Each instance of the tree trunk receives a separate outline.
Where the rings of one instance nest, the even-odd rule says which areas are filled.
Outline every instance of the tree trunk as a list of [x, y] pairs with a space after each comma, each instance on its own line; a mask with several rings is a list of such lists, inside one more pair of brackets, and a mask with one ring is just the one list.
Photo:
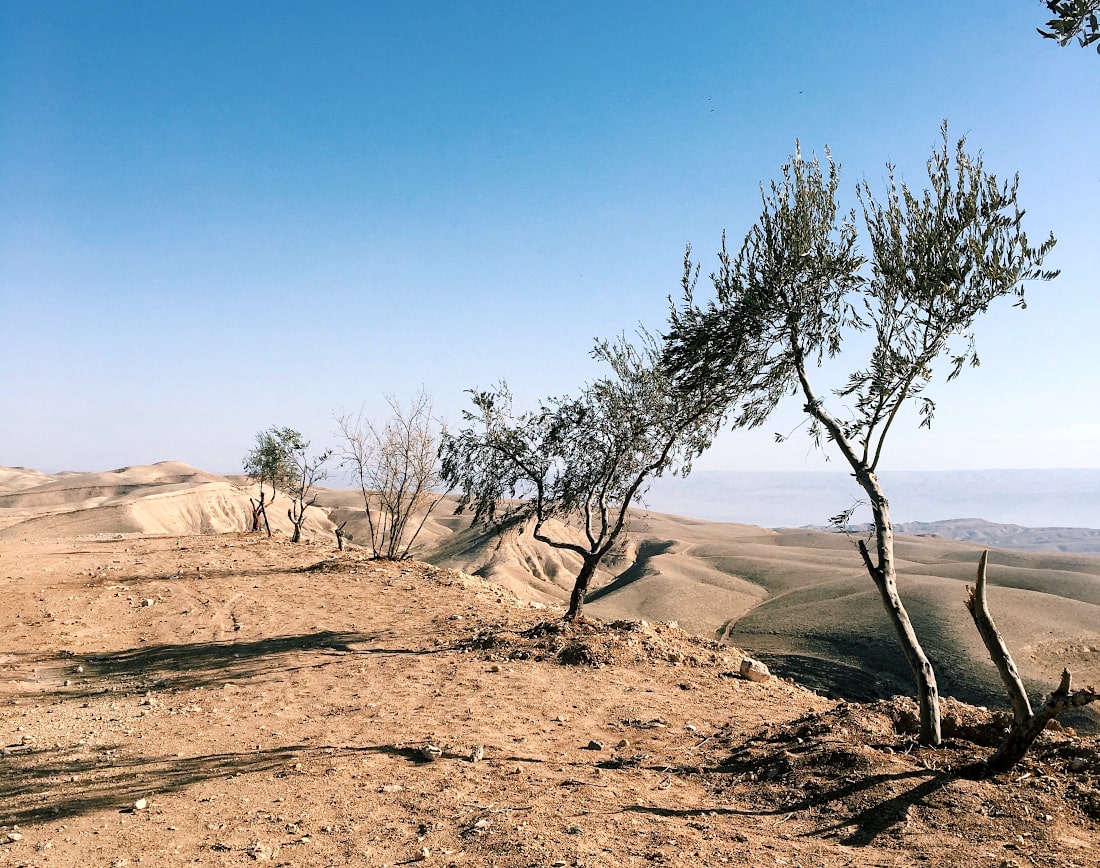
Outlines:
[[1007, 647], [990, 615], [986, 598], [986, 576], [988, 556], [987, 550], [981, 556], [978, 568], [976, 586], [969, 589], [967, 606], [982, 639], [1001, 677], [1013, 707], [1014, 719], [1009, 732], [993, 756], [986, 761], [986, 767], [991, 774], [999, 774], [1010, 770], [1020, 761], [1049, 722], [1064, 710], [1083, 706], [1100, 699], [1100, 695], [1092, 687], [1071, 692], [1071, 673], [1067, 668], [1063, 671], [1060, 685], [1036, 712], [1032, 711], [1022, 679]]
[[938, 690], [934, 670], [920, 644], [897, 589], [893, 534], [888, 502], [874, 474], [865, 470], [857, 476], [871, 499], [875, 524], [878, 565], [874, 565], [864, 543], [860, 541], [860, 551], [869, 573], [879, 592], [898, 639], [915, 678], [920, 718], [920, 730], [919, 739], [922, 744], [935, 746], [941, 743], [941, 731]]
[[1071, 672], [1064, 668], [1059, 686], [1039, 709], [1026, 722], [1014, 721], [1007, 736], [992, 757], [986, 762], [986, 766], [992, 774], [1002, 773], [1011, 769], [1019, 762], [1046, 725], [1063, 711], [1084, 706], [1100, 699], [1100, 693], [1091, 687], [1075, 691], [1071, 690]]
[[584, 558], [583, 565], [576, 579], [571, 595], [569, 608], [564, 618], [568, 621], [577, 621], [581, 616], [590, 581], [596, 570], [599, 561], [598, 557], [589, 556]]
[[254, 499], [250, 498], [253, 514], [251, 532], [258, 532], [261, 527], [261, 518], [268, 534], [266, 535], [271, 538], [271, 531], [266, 512], [265, 493], [261, 490], [258, 502]]

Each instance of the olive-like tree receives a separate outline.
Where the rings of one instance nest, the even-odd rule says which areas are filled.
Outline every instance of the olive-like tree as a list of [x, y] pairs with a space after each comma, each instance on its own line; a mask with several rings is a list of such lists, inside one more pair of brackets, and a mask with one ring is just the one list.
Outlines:
[[[279, 489], [285, 491], [291, 502], [287, 513], [293, 527], [291, 542], [299, 543], [307, 509], [316, 503], [316, 496], [313, 492], [314, 485], [327, 477], [323, 467], [332, 454], [331, 448], [313, 456], [308, 455], [309, 442], [297, 431], [288, 427], [274, 426], [257, 434], [255, 447], [245, 458], [244, 471], [260, 485], [259, 499], [250, 499], [253, 510], [253, 531], [258, 530], [261, 517], [270, 537], [271, 532], [266, 513], [266, 506], [273, 502]], [[271, 487], [271, 499], [266, 499], [265, 484]]]
[[327, 471], [322, 468], [333, 454], [332, 449], [326, 449], [312, 456], [308, 453], [310, 442], [305, 440], [300, 433], [291, 429], [280, 429], [282, 436], [282, 442], [291, 472], [288, 481], [288, 493], [291, 500], [291, 505], [287, 513], [293, 527], [291, 542], [296, 543], [300, 542], [307, 509], [316, 503], [317, 496], [313, 489], [317, 483], [327, 478]]
[[[952, 148], [944, 124], [941, 143], [927, 163], [930, 187], [918, 193], [896, 179], [892, 165], [885, 199], [877, 200], [865, 182], [857, 190], [869, 244], [866, 255], [859, 249], [856, 212], [841, 213], [837, 200], [839, 173], [830, 156], [825, 167], [797, 151], [782, 170], [782, 180], [762, 191], [763, 211], [735, 257], [722, 248], [719, 271], [712, 276], [716, 298], [703, 307], [687, 292], [683, 308], [672, 313], [669, 362], [683, 376], [717, 380], [740, 374], [738, 356], [726, 354], [724, 335], [732, 332], [740, 342], [747, 324], [762, 348], [759, 393], [774, 402], [785, 392], [800, 393], [815, 441], [825, 438], [840, 452], [869, 501], [874, 519], [875, 553], [861, 541], [859, 549], [915, 677], [920, 711], [920, 741], [934, 745], [940, 742], [938, 694], [934, 670], [919, 641], [898, 592], [890, 504], [877, 476], [888, 434], [906, 405], [916, 403], [923, 427], [931, 424], [935, 406], [925, 393], [938, 363], [946, 363], [948, 381], [978, 362], [973, 329], [977, 317], [1003, 296], [1023, 306], [1025, 281], [1056, 276], [1040, 266], [1054, 243], [1053, 235], [1034, 248], [1027, 240], [1017, 199], [1018, 179], [1003, 184], [984, 170], [981, 157], [969, 154], [962, 139]], [[828, 401], [812, 384], [811, 372], [826, 357], [838, 354], [852, 330], [871, 333], [870, 357]]]
[[[516, 413], [510, 391], [504, 383], [488, 391], [472, 391], [474, 410], [464, 412], [466, 426], [444, 438], [441, 450], [443, 479], [461, 493], [456, 513], [472, 508], [474, 521], [498, 524], [533, 522], [532, 536], [542, 544], [579, 555], [582, 564], [572, 589], [566, 620], [581, 618], [588, 589], [600, 563], [623, 533], [629, 508], [642, 496], [650, 480], [667, 472], [687, 475], [692, 459], [705, 449], [731, 407], [723, 390], [678, 389], [660, 364], [661, 348], [652, 336], [642, 331], [637, 347], [626, 340], [599, 343], [593, 354], [609, 366], [612, 373], [585, 386], [577, 396], [546, 399], [535, 411]], [[551, 518], [572, 530], [549, 530]]]
[[1100, 0], [1043, 0], [1049, 11], [1054, 17], [1046, 22], [1047, 30], [1037, 28], [1041, 36], [1055, 40], [1063, 47], [1076, 40], [1081, 47], [1094, 45], [1100, 54]]
[[252, 510], [250, 531], [257, 532], [263, 526], [270, 538], [271, 530], [265, 508], [274, 501], [279, 490], [288, 491], [294, 482], [294, 466], [290, 459], [286, 446], [290, 435], [297, 435], [290, 429], [273, 427], [257, 433], [255, 446], [244, 458], [243, 465], [244, 473], [255, 482], [259, 489], [258, 496], [250, 499]]

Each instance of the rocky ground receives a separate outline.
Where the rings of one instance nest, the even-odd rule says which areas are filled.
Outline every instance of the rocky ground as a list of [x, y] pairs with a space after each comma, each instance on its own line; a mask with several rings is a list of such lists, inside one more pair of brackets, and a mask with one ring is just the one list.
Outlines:
[[742, 651], [691, 637], [666, 624], [588, 622], [566, 629], [557, 609], [527, 603], [480, 579], [414, 562], [375, 562], [358, 553], [231, 533], [217, 536], [93, 538], [0, 544], [0, 865], [290, 865], [591, 866], [617, 865], [948, 866], [1100, 866], [1100, 757], [1096, 740], [1048, 730], [1022, 766], [1001, 779], [982, 779], [974, 772], [999, 735], [1001, 720], [992, 712], [947, 701], [944, 746], [933, 751], [914, 744], [915, 707], [902, 698], [870, 705], [836, 704], [783, 680], [754, 683], [739, 676]]

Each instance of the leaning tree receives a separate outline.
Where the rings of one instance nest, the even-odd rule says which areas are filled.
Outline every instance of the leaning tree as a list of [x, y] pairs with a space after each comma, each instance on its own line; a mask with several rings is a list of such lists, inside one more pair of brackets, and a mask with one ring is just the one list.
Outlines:
[[[877, 200], [865, 182], [857, 190], [869, 245], [866, 254], [859, 248], [856, 212], [842, 213], [837, 205], [838, 171], [830, 156], [824, 169], [816, 158], [805, 160], [798, 150], [782, 171], [782, 179], [762, 191], [763, 209], [736, 256], [722, 248], [719, 270], [712, 276], [716, 298], [699, 306], [690, 291], [671, 319], [669, 360], [673, 370], [693, 383], [744, 375], [738, 368], [746, 327], [756, 337], [764, 363], [756, 386], [760, 395], [773, 402], [786, 392], [800, 393], [815, 441], [825, 438], [840, 452], [870, 502], [874, 523], [874, 554], [861, 540], [859, 552], [884, 604], [917, 683], [921, 742], [935, 745], [941, 740], [935, 672], [919, 641], [898, 592], [890, 505], [877, 475], [888, 435], [906, 405], [916, 404], [922, 426], [931, 425], [935, 404], [925, 393], [938, 363], [946, 364], [948, 381], [978, 362], [973, 330], [976, 319], [1001, 297], [1012, 297], [1023, 307], [1025, 280], [1053, 278], [1057, 272], [1041, 270], [1042, 261], [1055, 242], [1052, 236], [1033, 248], [1022, 228], [1023, 212], [1017, 204], [1018, 179], [1003, 184], [984, 170], [980, 155], [969, 155], [961, 140], [952, 148], [944, 124], [941, 143], [927, 163], [930, 188], [915, 193], [889, 169], [886, 197]], [[871, 355], [828, 400], [812, 384], [811, 373], [827, 357], [836, 356], [852, 331], [870, 333]], [[727, 353], [725, 334], [733, 334], [736, 353]]]
[[503, 383], [489, 391], [472, 391], [474, 410], [464, 411], [465, 427], [445, 437], [441, 450], [443, 479], [461, 493], [457, 513], [472, 508], [474, 521], [503, 526], [514, 521], [521, 529], [530, 521], [534, 539], [553, 548], [571, 552], [582, 558], [565, 618], [575, 620], [581, 616], [588, 588], [598, 566], [623, 533], [629, 508], [644, 492], [650, 479], [666, 473], [688, 474], [692, 458], [704, 450], [731, 407], [728, 384], [717, 390], [679, 389], [660, 365], [661, 348], [650, 334], [642, 332], [637, 346], [623, 339], [598, 344], [593, 354], [611, 367], [611, 374], [587, 385], [578, 396], [547, 399], [535, 411], [515, 412], [511, 393]]

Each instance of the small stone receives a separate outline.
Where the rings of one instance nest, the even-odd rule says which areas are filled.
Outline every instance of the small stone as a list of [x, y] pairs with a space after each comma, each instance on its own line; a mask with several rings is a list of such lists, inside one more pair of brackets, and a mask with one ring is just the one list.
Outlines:
[[602, 751], [604, 748], [604, 744], [597, 740], [591, 740], [587, 745], [586, 749], [596, 751]]
[[1082, 757], [1076, 757], [1070, 762], [1069, 767], [1072, 772], [1079, 772], [1085, 770], [1089, 763]]
[[630, 746], [630, 742], [627, 738], [623, 738], [617, 743], [616, 747], [621, 750]]
[[396, 793], [404, 791], [404, 786], [400, 784], [388, 784], [381, 787], [381, 792], [386, 793]]
[[740, 675], [748, 680], [755, 682], [765, 682], [771, 680], [771, 674], [766, 665], [761, 662], [747, 657], [741, 660], [740, 669]]
[[23, 837], [21, 833], [15, 832], [11, 832], [6, 834], [6, 841], [10, 843], [14, 843], [20, 841]]
[[155, 604], [155, 600], [151, 598], [146, 598], [141, 601], [141, 607], [151, 607]]
[[145, 798], [140, 798], [134, 802], [133, 806], [134, 810], [139, 811], [147, 809], [148, 803]]
[[442, 748], [432, 744], [427, 744], [422, 747], [419, 752], [422, 759], [428, 762], [432, 762], [438, 759], [442, 756]]
[[428, 847], [423, 847], [419, 852], [416, 857], [417, 861], [424, 861], [430, 858], [431, 852]]
[[484, 747], [479, 744], [473, 747], [470, 756], [470, 761], [475, 763], [481, 761], [484, 757]]
[[488, 671], [494, 673], [498, 673], [502, 671], [502, 667], [498, 664], [494, 664], [490, 666]]

